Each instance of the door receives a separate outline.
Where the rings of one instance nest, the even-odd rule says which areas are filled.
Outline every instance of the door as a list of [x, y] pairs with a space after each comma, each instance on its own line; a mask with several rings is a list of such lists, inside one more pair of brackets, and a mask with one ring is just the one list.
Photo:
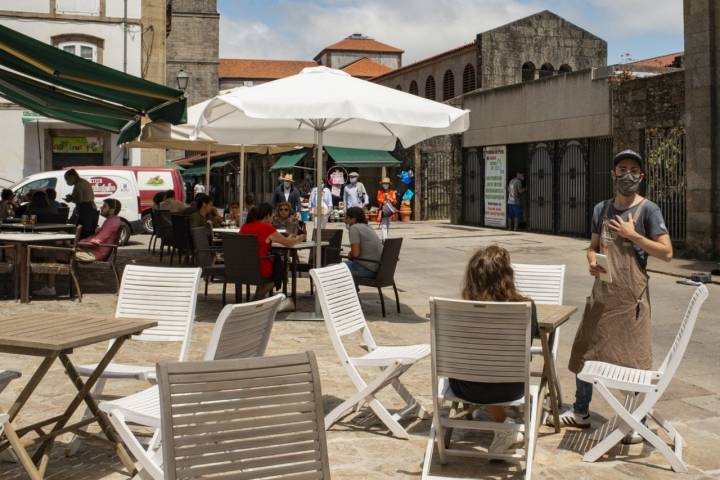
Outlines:
[[558, 233], [578, 236], [587, 234], [588, 229], [587, 200], [587, 161], [586, 150], [579, 141], [574, 140], [566, 143], [560, 149], [559, 181], [558, 214]]
[[422, 209], [421, 207], [422, 220], [446, 220], [450, 219], [450, 200], [452, 197], [451, 154], [445, 152], [431, 153], [421, 152], [421, 181], [422, 188], [420, 193]]
[[529, 208], [527, 215], [527, 221], [530, 229], [533, 231], [553, 233], [553, 223], [554, 216], [553, 181], [553, 157], [550, 146], [546, 143], [530, 144], [530, 170], [528, 186]]
[[484, 220], [484, 162], [483, 162], [480, 148], [468, 148], [463, 151], [464, 160], [463, 163], [463, 190], [462, 223], [472, 225], [482, 225]]

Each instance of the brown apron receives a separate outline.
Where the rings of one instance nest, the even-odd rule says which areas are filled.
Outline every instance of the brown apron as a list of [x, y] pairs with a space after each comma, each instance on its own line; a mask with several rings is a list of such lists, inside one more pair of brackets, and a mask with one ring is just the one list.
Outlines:
[[[596, 277], [591, 296], [587, 300], [582, 320], [575, 337], [569, 362], [569, 370], [577, 374], [582, 370], [585, 361], [601, 361], [638, 369], [651, 369], [652, 359], [650, 322], [651, 316], [648, 287], [648, 275], [641, 267], [631, 241], [622, 238], [609, 229], [607, 216], [611, 201], [607, 201], [602, 216], [603, 220], [600, 242], [600, 252], [607, 255], [613, 283], [607, 283]], [[636, 222], [645, 203], [643, 199], [635, 211], [634, 218]]]

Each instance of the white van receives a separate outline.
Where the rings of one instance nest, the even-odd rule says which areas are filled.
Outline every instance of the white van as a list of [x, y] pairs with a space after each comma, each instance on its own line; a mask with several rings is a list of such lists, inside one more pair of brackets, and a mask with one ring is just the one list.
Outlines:
[[[92, 185], [95, 196], [95, 203], [99, 210], [105, 198], [115, 198], [121, 202], [121, 209], [120, 216], [123, 223], [123, 228], [120, 238], [120, 244], [126, 244], [132, 234], [143, 233], [144, 231], [139, 210], [139, 192], [135, 173], [129, 170], [105, 169], [99, 167], [95, 169], [77, 169], [78, 174]], [[20, 202], [31, 191], [53, 188], [57, 193], [57, 201], [64, 202], [64, 198], [72, 192], [72, 186], [68, 185], [64, 178], [65, 170], [59, 170], [39, 173], [27, 177], [10, 188]], [[75, 205], [71, 202], [69, 206], [72, 214]], [[105, 219], [100, 215], [99, 224]]]

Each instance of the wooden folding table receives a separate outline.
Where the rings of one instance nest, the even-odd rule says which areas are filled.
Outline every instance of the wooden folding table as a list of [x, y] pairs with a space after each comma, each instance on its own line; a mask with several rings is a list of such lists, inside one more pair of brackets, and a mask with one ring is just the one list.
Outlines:
[[[156, 321], [119, 319], [107, 316], [73, 313], [42, 313], [7, 317], [0, 319], [0, 353], [45, 357], [8, 412], [11, 421], [5, 427], [6, 439], [0, 443], [0, 452], [12, 446], [23, 466], [33, 480], [44, 478], [53, 444], [57, 436], [69, 432], [86, 435], [80, 428], [92, 423], [98, 423], [107, 440], [101, 440], [112, 447], [130, 473], [134, 474], [134, 463], [105, 417], [101, 413], [95, 400], [90, 393], [97, 380], [127, 339], [157, 325]], [[12, 423], [57, 358], [78, 392], [63, 413], [21, 428], [15, 428]], [[115, 340], [92, 373], [84, 382], [69, 357], [75, 348], [108, 341]], [[67, 425], [71, 417], [84, 401], [93, 415], [71, 425]], [[38, 437], [31, 440], [21, 438], [32, 432], [38, 433]], [[34, 447], [38, 447], [31, 458], [27, 450]], [[51, 425], [52, 429], [48, 432], [43, 428]]]

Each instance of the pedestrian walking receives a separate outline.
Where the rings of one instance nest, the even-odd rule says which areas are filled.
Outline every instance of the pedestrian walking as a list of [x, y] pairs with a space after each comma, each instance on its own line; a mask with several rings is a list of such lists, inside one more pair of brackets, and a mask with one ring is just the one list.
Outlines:
[[380, 222], [381, 237], [383, 242], [388, 238], [391, 219], [394, 214], [397, 210], [397, 193], [395, 189], [391, 188], [391, 182], [389, 177], [383, 177], [381, 181], [381, 189], [377, 193], [377, 200], [380, 210], [379, 222]]
[[524, 173], [520, 172], [517, 172], [516, 176], [509, 181], [508, 188], [507, 210], [508, 212], [508, 228], [517, 231], [522, 217], [522, 205], [521, 198], [526, 190], [523, 186], [524, 177]]
[[359, 172], [350, 172], [348, 176], [348, 182], [344, 187], [343, 198], [344, 206], [346, 211], [353, 207], [357, 207], [364, 209], [368, 202], [368, 195], [363, 183], [359, 182]]
[[[572, 347], [569, 368], [575, 375], [581, 371], [586, 361], [601, 361], [637, 369], [650, 370], [652, 366], [649, 284], [646, 268], [649, 256], [670, 262], [673, 254], [671, 240], [660, 209], [656, 204], [638, 194], [644, 175], [644, 161], [639, 154], [631, 150], [625, 150], [616, 155], [611, 173], [615, 189], [615, 197], [596, 205], [593, 212], [591, 244], [587, 251], [587, 260], [590, 274], [596, 278]], [[592, 384], [576, 379], [576, 392], [574, 405], [561, 413], [560, 420], [565, 425], [587, 428], [590, 424], [589, 408], [592, 397]], [[637, 443], [643, 439], [632, 431], [623, 441], [627, 443]]]
[[317, 187], [313, 188], [311, 191], [309, 199], [309, 205], [310, 211], [314, 218], [317, 217], [318, 222], [317, 227], [321, 229], [325, 228], [330, 212], [332, 211], [333, 205], [332, 195], [329, 188], [325, 187], [325, 181], [322, 184], [322, 197], [318, 202]]
[[291, 212], [293, 215], [298, 213], [301, 208], [301, 194], [297, 187], [295, 186], [292, 174], [287, 173], [279, 177], [280, 183], [274, 193], [272, 200], [272, 206], [275, 211], [279, 204], [287, 201], [291, 207]]

